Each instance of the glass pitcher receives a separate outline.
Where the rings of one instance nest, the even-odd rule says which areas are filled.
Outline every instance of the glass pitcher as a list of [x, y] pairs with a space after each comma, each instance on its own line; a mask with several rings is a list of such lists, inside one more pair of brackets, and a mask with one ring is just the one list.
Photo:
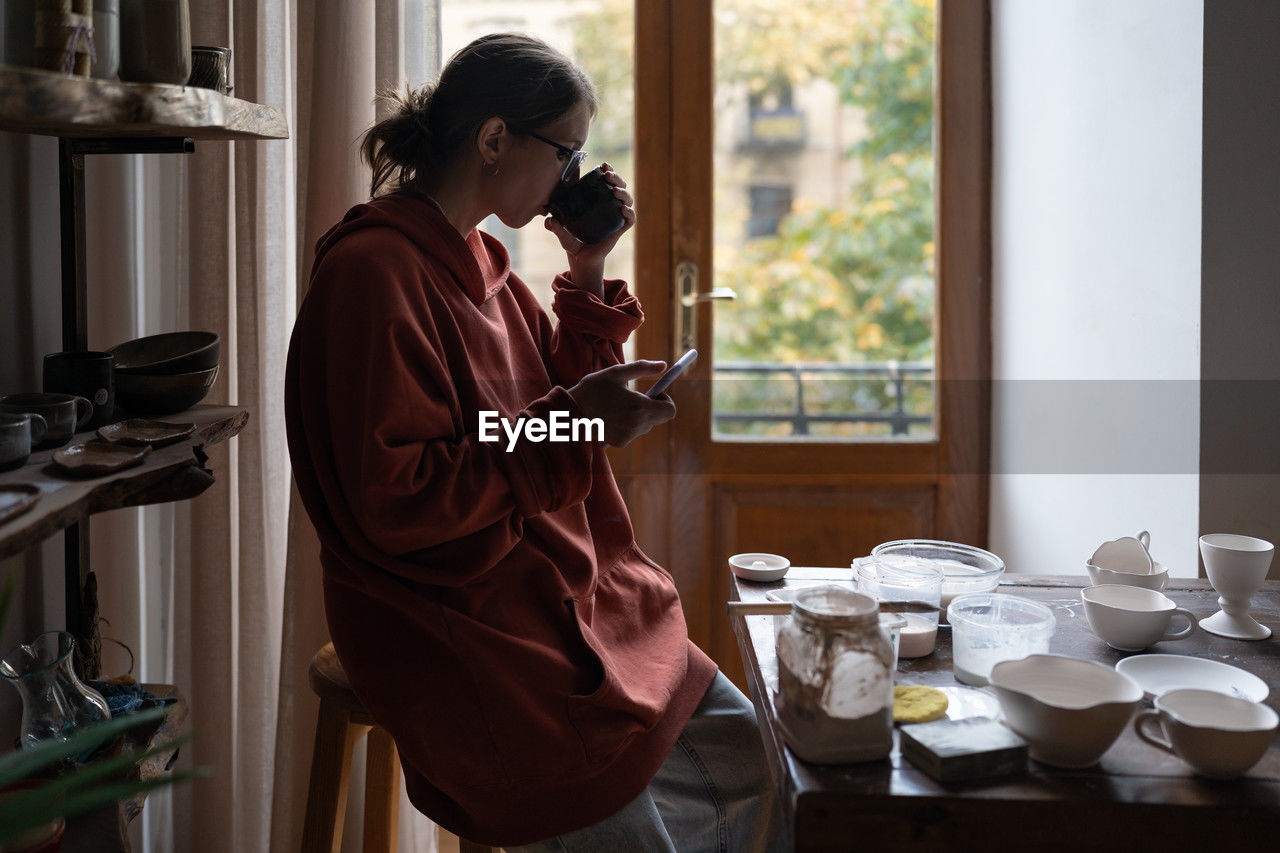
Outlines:
[[[71, 666], [74, 638], [67, 632], [55, 631], [42, 634], [29, 644], [18, 644], [0, 660], [0, 677], [13, 684], [21, 696], [23, 705], [20, 733], [20, 742], [23, 748], [30, 748], [42, 741], [54, 738], [67, 739], [81, 727], [109, 719], [111, 715], [106, 701], [101, 694], [83, 684], [76, 676]], [[74, 758], [82, 761], [87, 754]]]

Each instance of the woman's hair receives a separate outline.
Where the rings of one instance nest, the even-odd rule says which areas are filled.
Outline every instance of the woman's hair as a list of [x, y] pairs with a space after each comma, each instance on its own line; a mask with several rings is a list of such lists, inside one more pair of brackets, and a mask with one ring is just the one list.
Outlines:
[[372, 168], [371, 195], [415, 186], [426, 173], [446, 165], [474, 140], [481, 124], [494, 116], [503, 118], [513, 133], [535, 131], [557, 120], [580, 102], [586, 102], [593, 117], [599, 107], [594, 85], [584, 71], [561, 53], [536, 38], [516, 33], [498, 33], [482, 36], [452, 55], [436, 83], [381, 94], [378, 101], [391, 107], [391, 114], [366, 131], [361, 144], [361, 156]]

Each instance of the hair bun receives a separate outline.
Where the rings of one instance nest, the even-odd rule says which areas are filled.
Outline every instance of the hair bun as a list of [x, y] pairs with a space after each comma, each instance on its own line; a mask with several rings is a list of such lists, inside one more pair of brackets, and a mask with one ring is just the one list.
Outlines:
[[410, 120], [411, 126], [409, 130], [411, 135], [415, 137], [418, 144], [429, 143], [432, 136], [430, 125], [430, 109], [436, 88], [433, 83], [427, 83], [416, 89], [407, 89], [401, 104], [403, 114]]

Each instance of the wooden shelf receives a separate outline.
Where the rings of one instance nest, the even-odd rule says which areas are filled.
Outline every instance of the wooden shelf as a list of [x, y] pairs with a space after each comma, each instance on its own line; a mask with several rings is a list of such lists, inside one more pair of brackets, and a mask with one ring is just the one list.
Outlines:
[[288, 122], [280, 109], [225, 96], [212, 90], [179, 85], [131, 83], [78, 77], [47, 71], [0, 64], [0, 130], [74, 138], [184, 137], [203, 140], [280, 139], [289, 138]]
[[[41, 491], [41, 498], [30, 510], [0, 526], [0, 559], [26, 550], [44, 539], [92, 514], [118, 508], [185, 499], [196, 495], [212, 484], [213, 478], [202, 468], [205, 458], [201, 448], [219, 443], [238, 434], [248, 422], [249, 412], [241, 407], [198, 406], [185, 412], [163, 417], [164, 421], [195, 423], [198, 430], [187, 440], [154, 450], [142, 464], [113, 474], [90, 478], [71, 478], [51, 464], [52, 449], [34, 452], [25, 466], [0, 475], [0, 485], [23, 483], [36, 485]], [[76, 434], [72, 442], [83, 441], [95, 437], [91, 431]]]

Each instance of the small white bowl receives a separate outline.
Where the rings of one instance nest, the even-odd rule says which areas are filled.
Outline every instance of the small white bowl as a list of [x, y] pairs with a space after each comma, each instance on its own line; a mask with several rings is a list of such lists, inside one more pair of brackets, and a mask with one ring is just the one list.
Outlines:
[[1093, 585], [1115, 584], [1144, 588], [1159, 592], [1163, 590], [1167, 584], [1168, 576], [1167, 568], [1156, 561], [1152, 572], [1147, 575], [1102, 568], [1087, 562], [1086, 566], [1089, 576]]
[[744, 553], [731, 556], [728, 561], [733, 574], [744, 580], [761, 583], [775, 582], [782, 579], [787, 573], [791, 565], [788, 559], [779, 555], [764, 553]]
[[993, 667], [990, 678], [1009, 728], [1029, 742], [1031, 757], [1043, 763], [1058, 767], [1081, 768], [1095, 765], [1125, 728], [1142, 700], [1143, 691], [1134, 680], [1101, 663], [1056, 655], [1034, 654], [1019, 660], [1002, 661]]

